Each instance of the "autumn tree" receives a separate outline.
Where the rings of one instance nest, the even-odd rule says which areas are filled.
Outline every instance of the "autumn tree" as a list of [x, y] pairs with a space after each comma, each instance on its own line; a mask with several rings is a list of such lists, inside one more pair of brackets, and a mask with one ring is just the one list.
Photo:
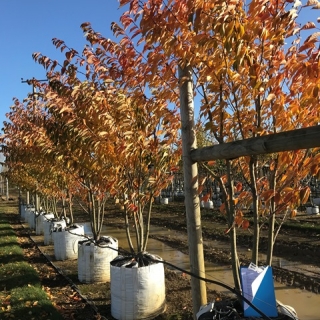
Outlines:
[[[178, 108], [182, 101], [189, 117], [187, 123], [192, 124], [193, 111], [189, 108], [193, 103], [193, 98], [197, 93], [200, 112], [205, 129], [213, 135], [215, 145], [304, 127], [319, 123], [319, 109], [314, 107], [319, 104], [318, 59], [318, 32], [310, 33], [316, 27], [314, 22], [298, 25], [301, 1], [272, 1], [254, 0], [250, 2], [236, 1], [174, 0], [120, 0], [120, 6], [128, 5], [128, 11], [122, 15], [120, 23], [112, 23], [112, 30], [119, 40], [118, 44], [105, 38], [91, 28], [90, 23], [84, 23], [82, 27], [90, 44], [84, 50], [80, 56], [76, 50], [67, 47], [63, 41], [55, 39], [53, 43], [65, 53], [66, 58], [56, 75], [59, 82], [54, 85], [58, 95], [52, 104], [57, 114], [63, 115], [68, 128], [76, 131], [72, 139], [82, 148], [85, 141], [92, 142], [93, 151], [85, 156], [87, 160], [96, 151], [104, 136], [82, 124], [80, 113], [86, 106], [99, 111], [97, 118], [100, 129], [105, 125], [112, 134], [115, 152], [120, 160], [127, 165], [125, 169], [135, 168], [130, 174], [133, 191], [128, 197], [127, 210], [139, 225], [141, 216], [136, 201], [152, 194], [145, 181], [152, 182], [147, 166], [161, 163], [161, 155], [167, 155], [164, 149], [172, 145], [175, 132], [169, 130], [169, 123], [176, 129], [176, 119], [168, 116], [167, 104]], [[274, 242], [275, 233], [272, 228], [275, 214], [288, 207], [293, 207], [297, 200], [306, 201], [309, 189], [299, 183], [309, 169], [313, 175], [318, 172], [317, 159], [311, 150], [274, 154], [267, 158], [254, 156], [225, 160], [226, 174], [218, 177], [225, 198], [224, 207], [228, 218], [235, 287], [240, 290], [236, 235], [237, 226], [243, 225], [243, 207], [245, 203], [252, 206], [254, 235], [251, 259], [258, 264], [260, 219], [264, 204], [270, 219], [270, 241]], [[54, 74], [59, 63], [36, 53], [33, 57], [48, 69], [50, 78]], [[118, 179], [127, 176], [119, 185], [122, 191], [128, 190], [128, 175], [121, 164], [116, 166]], [[193, 295], [195, 314], [204, 301], [202, 293]], [[199, 199], [194, 196], [192, 205], [187, 207], [188, 217], [194, 216]], [[192, 140], [184, 146], [197, 148], [194, 131], [188, 131]], [[303, 10], [319, 7], [318, 2], [309, 0]], [[201, 245], [201, 223], [197, 227], [199, 237], [196, 243]], [[179, 99], [179, 91], [188, 90], [186, 98]], [[78, 78], [81, 69], [88, 83], [84, 83]], [[71, 97], [75, 97], [79, 107], [77, 115]], [[113, 90], [113, 101], [109, 100], [109, 90]], [[243, 180], [235, 182], [235, 177], [240, 175]], [[154, 122], [153, 116], [160, 120], [159, 125]], [[268, 263], [272, 258], [270, 244]], [[263, 171], [264, 166], [270, 169], [268, 173]], [[193, 292], [197, 284], [192, 280]], [[68, 123], [68, 112], [72, 115]], [[88, 160], [94, 166], [95, 160]], [[191, 265], [192, 271], [199, 272]], [[112, 119], [114, 126], [108, 123]], [[133, 130], [129, 130], [131, 121]], [[162, 137], [165, 143], [161, 146]]]
[[[179, 124], [178, 118], [175, 109], [168, 106], [168, 101], [161, 90], [162, 84], [161, 78], [153, 83], [144, 78], [146, 65], [143, 55], [135, 49], [134, 44], [130, 39], [125, 37], [118, 43], [112, 41], [95, 32], [88, 23], [84, 23], [82, 27], [90, 44], [88, 48], [84, 50], [84, 54], [94, 70], [96, 78], [104, 80], [107, 76], [109, 84], [117, 94], [117, 98], [113, 105], [113, 111], [110, 115], [113, 119], [116, 135], [115, 142], [117, 158], [116, 166], [118, 171], [117, 180], [118, 196], [124, 200], [124, 211], [127, 235], [132, 253], [140, 254], [146, 251], [153, 203], [155, 197], [159, 195], [161, 190], [169, 184], [172, 177], [170, 173], [172, 167], [176, 165], [180, 157], [180, 149], [177, 141]], [[132, 243], [130, 227], [133, 223], [136, 245]], [[117, 34], [122, 32], [114, 23], [113, 30]]]
[[44, 93], [47, 109], [54, 120], [50, 125], [46, 127], [47, 133], [55, 148], [49, 148], [47, 152], [55, 154], [56, 158], [64, 164], [65, 171], [73, 176], [79, 187], [77, 198], [82, 199], [79, 203], [88, 214], [90, 218], [93, 235], [96, 242], [100, 239], [105, 213], [105, 202], [112, 194], [116, 176], [116, 169], [113, 164], [116, 157], [112, 127], [112, 119], [107, 117], [108, 110], [113, 108], [113, 90], [108, 91], [104, 86], [100, 87], [90, 79], [86, 81], [80, 80], [72, 70], [76, 66], [71, 66], [68, 72], [57, 70], [54, 78], [52, 78]]
[[[112, 194], [125, 199], [125, 216], [129, 243], [132, 252], [141, 253], [146, 250], [153, 199], [170, 181], [169, 169], [179, 161], [180, 149], [177, 143], [178, 119], [175, 109], [169, 108], [167, 101], [162, 95], [161, 82], [151, 84], [143, 78], [142, 72], [146, 66], [142, 61], [144, 56], [136, 50], [128, 37], [117, 43], [105, 38], [91, 28], [90, 23], [84, 23], [82, 27], [89, 43], [80, 55], [73, 49], [68, 48], [62, 40], [54, 39], [53, 44], [65, 52], [66, 60], [60, 65], [39, 53], [34, 53], [34, 59], [48, 69], [48, 76], [51, 80], [45, 96], [47, 100], [46, 106], [58, 121], [54, 126], [52, 137], [61, 150], [55, 151], [57, 156], [65, 159], [67, 167], [71, 167], [84, 177], [83, 183], [89, 188], [88, 182], [94, 180], [96, 186], [109, 181], [108, 187]], [[128, 221], [132, 218], [135, 227], [134, 232], [136, 236], [136, 250], [131, 240]], [[119, 31], [114, 24], [114, 33]], [[98, 194], [96, 188], [93, 194]]]
[[[148, 79], [162, 79], [166, 85], [162, 89], [170, 99], [176, 100], [171, 94], [173, 81], [179, 87], [175, 76], [179, 68], [192, 70], [196, 93], [200, 94], [201, 102], [200, 111], [205, 123], [206, 130], [210, 130], [218, 144], [304, 127], [318, 123], [319, 116], [318, 111], [314, 106], [318, 104], [318, 33], [313, 33], [304, 38], [303, 33], [316, 27], [312, 21], [304, 25], [298, 25], [301, 2], [284, 1], [276, 2], [252, 1], [248, 3], [235, 1], [228, 2], [214, 1], [146, 1], [122, 0], [121, 5], [129, 5], [128, 11], [123, 15], [121, 20], [123, 27], [142, 47], [152, 73]], [[227, 176], [221, 177], [221, 185], [225, 187], [225, 207], [229, 218], [233, 260], [235, 286], [240, 288], [236, 250], [236, 230], [233, 226], [241, 223], [242, 212], [240, 202], [244, 197], [243, 188], [238, 184], [236, 188], [239, 198], [235, 194], [234, 174], [239, 171], [239, 164], [244, 177], [242, 183], [251, 199], [254, 222], [253, 226], [254, 234], [252, 260], [257, 263], [259, 249], [258, 244], [260, 226], [259, 221], [262, 197], [268, 206], [271, 227], [276, 212], [280, 211], [281, 206], [293, 206], [297, 199], [296, 195], [303, 194], [301, 200], [306, 200], [307, 189], [300, 185], [300, 180], [306, 171], [300, 171], [292, 181], [293, 175], [301, 168], [313, 168], [313, 173], [317, 170], [309, 152], [288, 152], [271, 157], [268, 164], [254, 155], [238, 160], [226, 160]], [[263, 164], [267, 164], [271, 170], [268, 177], [261, 175]], [[318, 3], [310, 0], [306, 5], [318, 9]], [[272, 230], [270, 236], [274, 242], [274, 235]], [[278, 205], [277, 210], [272, 202]], [[294, 165], [288, 165], [293, 160]]]
[[[68, 203], [69, 212], [68, 214], [72, 222], [73, 221], [70, 193], [69, 191], [75, 186], [72, 176], [68, 175], [64, 172], [62, 163], [57, 160], [54, 154], [50, 154], [45, 150], [53, 146], [46, 133], [46, 129], [50, 121], [47, 111], [43, 107], [43, 101], [35, 100], [31, 93], [22, 103], [16, 98], [15, 103], [11, 108], [11, 112], [7, 116], [10, 121], [4, 124], [4, 134], [3, 138], [5, 143], [6, 163], [10, 169], [9, 173], [11, 177], [20, 188], [35, 192], [40, 195], [42, 201], [41, 206], [48, 211], [53, 211], [58, 217], [57, 206], [57, 200], [60, 199], [66, 204]], [[62, 215], [66, 216], [66, 205], [62, 211]]]

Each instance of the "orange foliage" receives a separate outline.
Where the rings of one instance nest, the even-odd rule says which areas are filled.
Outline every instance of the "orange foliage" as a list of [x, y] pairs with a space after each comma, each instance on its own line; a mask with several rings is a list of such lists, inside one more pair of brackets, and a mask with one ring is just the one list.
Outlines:
[[244, 229], [248, 229], [250, 227], [250, 223], [249, 220], [243, 220], [242, 223], [242, 228]]
[[[145, 5], [133, 0], [119, 0], [122, 6], [129, 4], [128, 11], [121, 17], [121, 25], [114, 25], [115, 34], [124, 39], [135, 38], [138, 43], [144, 45], [143, 52], [146, 58], [146, 74], [152, 83], [163, 82], [162, 92], [174, 103], [178, 103], [171, 89], [175, 87], [175, 74], [179, 65], [183, 68], [187, 63], [192, 69], [198, 81], [194, 84], [202, 96], [200, 111], [204, 128], [212, 133], [216, 143], [238, 140], [319, 124], [320, 110], [313, 107], [319, 104], [319, 65], [317, 61], [319, 54], [317, 33], [311, 34], [315, 24], [311, 21], [299, 29], [296, 22], [301, 18], [299, 8], [286, 9], [292, 1], [282, 0], [278, 3], [259, 1], [228, 3], [218, 1], [171, 1], [162, 7], [163, 1], [146, 1]], [[297, 199], [295, 191], [290, 194], [282, 189], [291, 184], [295, 190], [299, 190], [301, 180], [309, 174], [318, 175], [320, 162], [310, 160], [311, 156], [305, 156], [305, 152], [281, 152], [268, 160], [270, 172], [275, 172], [276, 189], [270, 187], [267, 179], [257, 180], [255, 188], [269, 205], [272, 201], [279, 205], [285, 201], [294, 204]], [[242, 173], [252, 185], [249, 168], [250, 156], [240, 160]], [[300, 10], [305, 11], [314, 6], [311, 2]], [[245, 203], [249, 203], [250, 192], [242, 199]], [[241, 185], [236, 185], [235, 192], [241, 192]], [[227, 177], [223, 176], [222, 183], [227, 184]], [[294, 35], [297, 39], [293, 41], [289, 38]], [[139, 27], [134, 23], [140, 21]], [[285, 42], [292, 43], [288, 47]]]
[[210, 198], [210, 193], [207, 194], [201, 198], [202, 201], [207, 202]]

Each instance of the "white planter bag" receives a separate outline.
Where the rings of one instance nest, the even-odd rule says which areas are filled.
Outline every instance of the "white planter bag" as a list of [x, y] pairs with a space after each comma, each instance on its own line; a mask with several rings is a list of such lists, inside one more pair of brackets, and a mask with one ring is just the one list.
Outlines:
[[214, 208], [213, 207], [213, 201], [209, 200], [210, 201], [205, 202], [205, 208], [210, 209]]
[[308, 214], [312, 214], [312, 207], [306, 207], [306, 213]]
[[34, 208], [31, 208], [29, 211], [28, 218], [27, 223], [28, 221], [29, 228], [33, 230], [35, 229], [35, 221], [36, 213]]
[[26, 206], [22, 204], [20, 206], [21, 220], [21, 221], [25, 221], [25, 218]]
[[29, 216], [30, 212], [29, 208], [27, 207], [25, 211], [24, 221], [27, 223], [28, 223]]
[[64, 219], [60, 220], [58, 220], [50, 218], [46, 218], [46, 215], [43, 224], [44, 241], [44, 245], [49, 245], [53, 243], [52, 231], [58, 228], [58, 227], [62, 229], [66, 228], [66, 222]]
[[78, 241], [83, 240], [84, 230], [84, 226], [75, 225], [70, 228], [65, 229], [59, 228], [53, 229], [52, 235], [53, 239], [54, 247], [54, 252], [56, 260], [69, 260], [78, 258]]
[[320, 198], [313, 198], [312, 201], [315, 206], [319, 206], [320, 204]]
[[36, 216], [35, 226], [36, 234], [36, 235], [40, 235], [44, 234], [44, 221], [50, 219], [54, 218], [54, 214], [52, 213], [46, 213], [42, 211], [39, 215]]
[[161, 198], [161, 204], [165, 204], [165, 205], [169, 203], [169, 198], [165, 197], [166, 198]]
[[40, 235], [43, 234], [43, 225], [44, 224], [40, 223], [40, 218], [43, 216], [44, 212], [39, 212], [41, 213], [37, 213], [35, 219], [35, 231], [36, 235]]
[[83, 240], [78, 243], [78, 278], [80, 282], [85, 283], [110, 282], [110, 262], [118, 256], [118, 240], [111, 237], [106, 236], [102, 236], [99, 241], [99, 245], [95, 244], [93, 239]]
[[90, 238], [90, 240], [93, 236], [92, 230], [91, 227], [91, 223], [89, 222], [85, 222], [81, 223], [78, 223], [76, 224], [81, 226], [81, 224], [84, 228], [84, 233], [85, 237]]
[[[120, 320], [154, 319], [158, 315], [165, 311], [166, 304], [165, 299], [165, 284], [164, 267], [162, 263], [156, 263], [141, 267], [135, 267], [129, 268], [124, 266], [120, 267], [113, 264], [119, 259], [117, 258], [111, 262], [111, 267], [110, 271], [111, 279], [111, 313], [114, 318]], [[157, 258], [161, 260], [158, 256]]]
[[25, 210], [25, 217], [24, 221], [27, 223], [29, 223], [29, 216], [32, 211], [35, 211], [35, 208], [33, 206], [29, 205], [28, 205]]

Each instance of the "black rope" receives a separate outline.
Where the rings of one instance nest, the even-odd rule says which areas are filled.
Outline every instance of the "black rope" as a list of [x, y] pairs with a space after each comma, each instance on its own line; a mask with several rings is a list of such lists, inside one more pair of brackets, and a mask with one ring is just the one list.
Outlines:
[[[110, 247], [107, 245], [108, 246], [103, 246], [104, 248], [108, 248], [118, 252], [119, 253], [121, 252], [125, 254], [126, 258], [137, 258], [137, 261], [143, 255], [145, 258], [151, 261], [159, 263], [159, 262], [169, 266], [193, 277], [203, 281], [218, 285], [232, 292], [233, 293], [243, 301], [245, 302], [257, 312], [261, 315], [263, 319], [268, 320], [273, 320], [266, 315], [249, 300], [245, 297], [237, 290], [223, 283], [216, 280], [213, 280], [209, 279], [196, 275], [193, 273], [181, 268], [174, 265], [164, 260], [160, 259], [155, 259], [153, 255], [146, 253], [141, 252], [136, 254], [130, 252], [122, 248], [118, 248], [118, 249]], [[95, 244], [99, 246], [99, 244], [93, 241], [95, 240], [88, 238], [87, 239], [86, 241], [94, 242]], [[82, 236], [83, 238], [83, 235], [75, 234], [73, 235]], [[69, 233], [71, 233], [72, 234], [73, 233], [69, 231]]]
[[153, 259], [152, 255], [151, 255], [146, 256], [151, 260], [162, 263], [187, 274], [200, 280], [218, 285], [230, 291], [236, 295], [245, 302], [263, 317], [263, 319], [267, 320], [271, 320], [271, 318], [270, 318], [266, 315], [246, 298], [238, 291], [235, 289], [221, 282], [214, 280], [209, 279], [193, 274], [193, 273], [178, 267], [164, 260]]
[[145, 258], [151, 261], [155, 262], [162, 263], [182, 272], [200, 280], [218, 285], [232, 292], [233, 293], [243, 301], [245, 302], [257, 312], [261, 315], [263, 319], [268, 320], [273, 320], [266, 315], [249, 300], [245, 297], [237, 290], [221, 282], [214, 280], [209, 279], [196, 275], [193, 273], [176, 266], [164, 260], [160, 259], [155, 259], [153, 255], [146, 253], [144, 253], [133, 254], [121, 248], [117, 249], [109, 247], [110, 249], [118, 251], [119, 254], [121, 251], [127, 255], [127, 258], [132, 257], [132, 258], [139, 257], [143, 254]]

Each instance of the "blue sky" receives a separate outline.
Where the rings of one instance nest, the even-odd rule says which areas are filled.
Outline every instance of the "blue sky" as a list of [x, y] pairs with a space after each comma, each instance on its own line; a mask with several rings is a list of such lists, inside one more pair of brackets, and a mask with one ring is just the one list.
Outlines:
[[[0, 0], [0, 39], [1, 43], [0, 66], [0, 129], [6, 119], [5, 113], [9, 112], [14, 96], [22, 100], [33, 89], [25, 83], [21, 83], [21, 78], [26, 79], [34, 78], [45, 79], [45, 69], [32, 60], [32, 53], [38, 52], [60, 61], [64, 58], [63, 54], [52, 45], [51, 38], [58, 38], [65, 41], [67, 45], [81, 52], [86, 43], [80, 25], [84, 22], [91, 22], [94, 29], [106, 37], [113, 38], [110, 28], [111, 21], [118, 21], [123, 9], [119, 9], [118, 0], [4, 0]], [[304, 22], [311, 21], [315, 22], [317, 26], [320, 26], [316, 21], [320, 11], [307, 9], [302, 17]]]
[[16, 97], [22, 100], [32, 90], [31, 86], [21, 82], [21, 78], [28, 79], [34, 77], [38, 79], [45, 79], [45, 71], [43, 67], [33, 61], [31, 53], [38, 52], [60, 61], [64, 58], [63, 54], [52, 45], [51, 38], [58, 38], [65, 41], [67, 45], [76, 49], [81, 52], [86, 43], [80, 25], [84, 22], [91, 22], [94, 29], [106, 37], [113, 37], [110, 27], [111, 21], [118, 21], [123, 9], [119, 9], [118, 0], [4, 0], [0, 0], [0, 41], [1, 45], [0, 62], [0, 128], [4, 127], [2, 122], [6, 120], [5, 114], [10, 111], [10, 107], [13, 103], [12, 99]]

